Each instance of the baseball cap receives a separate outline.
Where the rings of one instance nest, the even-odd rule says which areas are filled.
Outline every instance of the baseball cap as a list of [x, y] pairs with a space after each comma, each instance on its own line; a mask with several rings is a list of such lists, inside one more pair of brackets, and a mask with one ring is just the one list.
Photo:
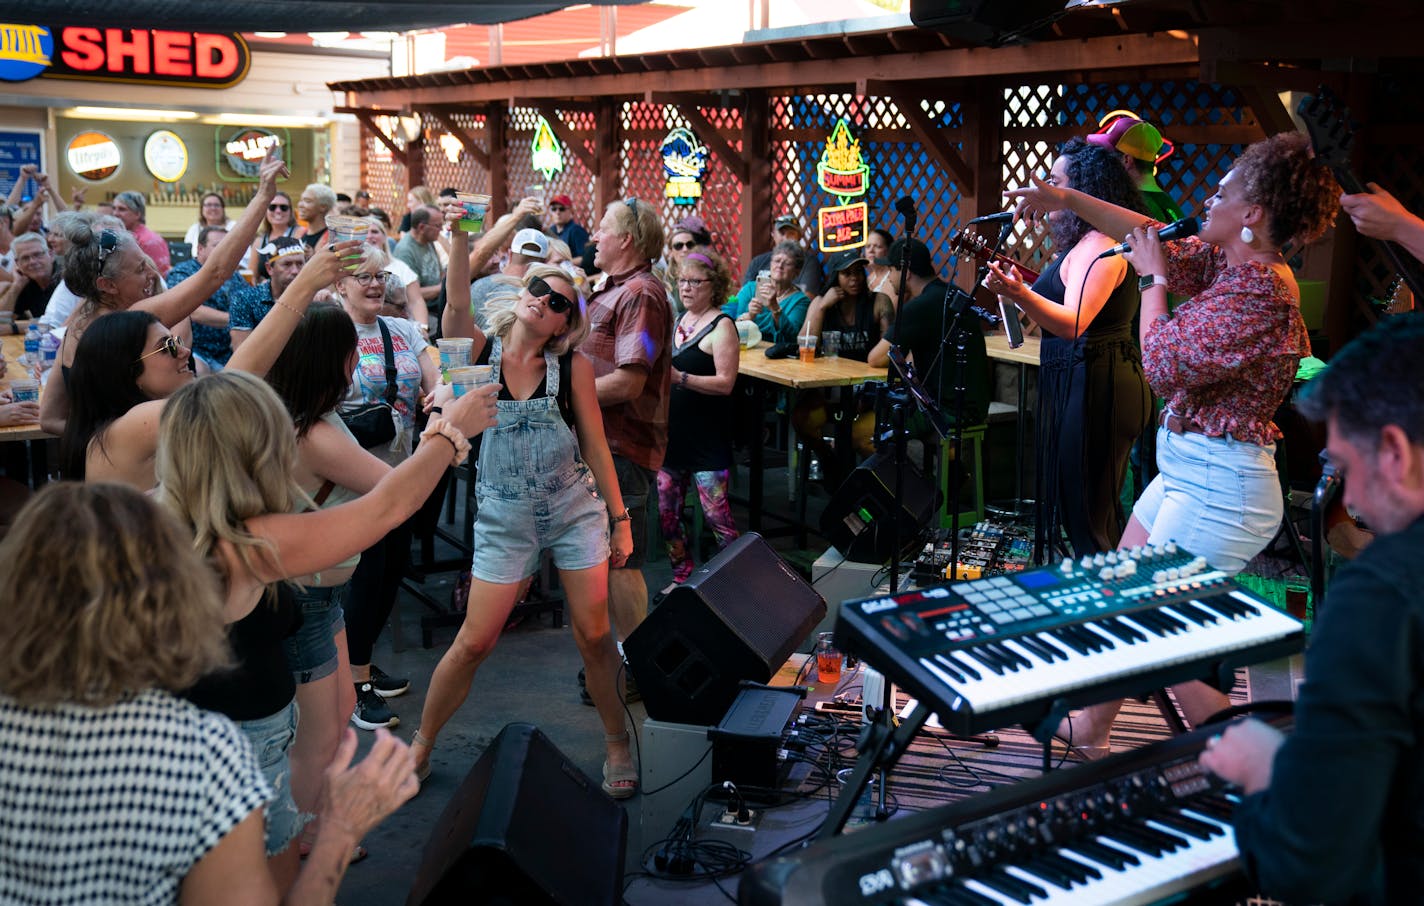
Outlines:
[[1120, 115], [1107, 123], [1099, 132], [1086, 137], [1086, 142], [1126, 154], [1138, 160], [1160, 162], [1170, 155], [1175, 149], [1160, 133], [1156, 127], [1149, 123], [1129, 115]]
[[784, 214], [775, 219], [773, 226], [773, 230], [778, 230], [788, 227], [796, 229], [798, 232], [805, 233], [799, 221], [795, 216], [788, 214]]
[[831, 276], [835, 276], [848, 269], [858, 264], [863, 266], [869, 263], [868, 259], [855, 250], [847, 250], [835, 254], [828, 261], [828, 271]]
[[568, 208], [572, 207], [572, 198], [566, 194], [554, 195], [550, 200], [550, 204], [556, 204]]
[[548, 238], [541, 231], [531, 228], [526, 228], [518, 231], [511, 242], [510, 251], [524, 256], [542, 261], [547, 259], [549, 252]]
[[267, 256], [268, 262], [290, 255], [298, 255], [305, 256], [305, 250], [304, 243], [299, 239], [291, 237], [282, 236], [269, 239], [269, 243], [258, 250], [259, 254]]
[[904, 254], [905, 244], [909, 242], [908, 270], [917, 276], [924, 277], [935, 277], [936, 273], [930, 251], [924, 243], [918, 240], [901, 238], [895, 241], [891, 246], [888, 253], [888, 261], [893, 266], [898, 266]]

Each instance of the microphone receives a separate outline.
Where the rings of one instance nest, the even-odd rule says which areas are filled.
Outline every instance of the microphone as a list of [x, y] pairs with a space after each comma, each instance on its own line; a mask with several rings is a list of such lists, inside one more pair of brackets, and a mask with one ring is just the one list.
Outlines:
[[1007, 223], [1012, 221], [1014, 217], [1014, 212], [1008, 211], [983, 216], [972, 219], [968, 222], [970, 225], [984, 222], [1001, 223]]
[[894, 203], [894, 208], [899, 214], [908, 219], [917, 219], [917, 214], [912, 196], [903, 196]]
[[[1200, 225], [1197, 217], [1186, 217], [1162, 228], [1158, 233], [1159, 240], [1167, 241], [1196, 235], [1199, 231]], [[1122, 243], [1100, 254], [1096, 260], [1100, 260], [1125, 253], [1131, 250], [1127, 243]]]

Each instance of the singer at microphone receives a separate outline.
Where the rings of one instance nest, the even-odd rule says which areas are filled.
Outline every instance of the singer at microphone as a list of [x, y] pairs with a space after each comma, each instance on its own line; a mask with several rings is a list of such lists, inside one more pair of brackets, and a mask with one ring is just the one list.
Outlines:
[[[1161, 228], [1158, 232], [1158, 239], [1164, 242], [1196, 235], [1201, 228], [1197, 217], [1185, 217]], [[1128, 243], [1124, 242], [1100, 254], [1097, 259], [1101, 260], [1128, 252], [1132, 249]]]
[[1011, 222], [1014, 218], [1014, 212], [1010, 211], [1006, 211], [977, 217], [969, 221], [969, 225], [981, 223], [994, 223], [1001, 224]]

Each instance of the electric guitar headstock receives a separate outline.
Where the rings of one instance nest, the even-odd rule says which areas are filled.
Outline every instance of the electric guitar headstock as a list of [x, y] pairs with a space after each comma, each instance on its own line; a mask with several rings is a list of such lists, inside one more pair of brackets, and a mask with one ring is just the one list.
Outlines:
[[1348, 109], [1340, 104], [1329, 89], [1321, 85], [1316, 94], [1304, 97], [1297, 106], [1297, 114], [1305, 124], [1317, 159], [1329, 166], [1344, 190], [1352, 194], [1365, 191], [1363, 184], [1350, 168], [1350, 156], [1355, 137], [1354, 130], [1348, 119]]

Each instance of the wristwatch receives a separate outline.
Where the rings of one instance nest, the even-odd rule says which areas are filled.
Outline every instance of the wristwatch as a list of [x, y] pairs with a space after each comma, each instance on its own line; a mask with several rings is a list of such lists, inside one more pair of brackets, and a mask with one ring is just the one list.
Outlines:
[[621, 515], [610, 515], [610, 522], [614, 524], [631, 521], [631, 514], [626, 507]]
[[1155, 285], [1166, 286], [1168, 281], [1164, 275], [1156, 274], [1157, 275], [1145, 274], [1139, 277], [1139, 291], [1143, 292]]

